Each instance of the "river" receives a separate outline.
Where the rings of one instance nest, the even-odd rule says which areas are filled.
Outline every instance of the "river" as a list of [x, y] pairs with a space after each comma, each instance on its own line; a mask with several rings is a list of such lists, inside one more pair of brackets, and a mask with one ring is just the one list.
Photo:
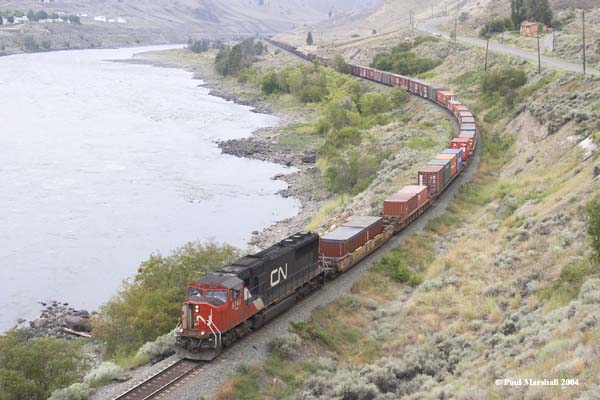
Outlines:
[[276, 125], [279, 121], [273, 116], [253, 113], [249, 107], [234, 104], [209, 95], [189, 73], [182, 70], [108, 61], [129, 58], [137, 52], [158, 49], [152, 48], [66, 51], [0, 57], [0, 332], [13, 326], [19, 318], [35, 318], [43, 307], [37, 302], [59, 300], [77, 308], [95, 309], [113, 295], [125, 279], [134, 274], [140, 262], [154, 252], [165, 253], [189, 241], [218, 241], [244, 247], [254, 230], [259, 230], [298, 213], [297, 201], [275, 195], [286, 183], [270, 179], [276, 174], [289, 173], [289, 169], [275, 164], [229, 156], [221, 153], [214, 141], [248, 136], [257, 128]]

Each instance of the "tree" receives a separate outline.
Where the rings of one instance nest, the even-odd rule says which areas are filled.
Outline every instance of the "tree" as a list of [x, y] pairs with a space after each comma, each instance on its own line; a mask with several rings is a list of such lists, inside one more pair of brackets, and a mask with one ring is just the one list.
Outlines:
[[513, 25], [514, 29], [519, 29], [521, 24], [526, 18], [526, 16], [524, 4], [524, 0], [511, 0], [511, 18]]
[[600, 199], [595, 199], [590, 202], [585, 209], [586, 213], [587, 230], [592, 248], [593, 252], [592, 259], [596, 264], [600, 264]]
[[526, 0], [524, 5], [526, 18], [530, 20], [543, 23], [548, 26], [552, 26], [553, 13], [550, 7], [548, 0]]
[[313, 39], [312, 33], [309, 31], [307, 35], [306, 41], [307, 45], [313, 45], [314, 42]]
[[348, 65], [341, 54], [336, 54], [335, 59], [335, 68], [338, 72], [346, 74], [350, 73], [350, 70]]
[[128, 354], [136, 350], [147, 341], [151, 341], [173, 329], [177, 322], [184, 297], [186, 285], [191, 281], [200, 278], [208, 272], [222, 267], [236, 259], [240, 255], [236, 249], [227, 245], [220, 246], [215, 244], [198, 244], [190, 243], [176, 250], [169, 257], [155, 254], [141, 264], [136, 275], [132, 281], [125, 283], [123, 289], [101, 307], [98, 317], [93, 322], [94, 337], [106, 345], [106, 350], [109, 355]]
[[34, 52], [38, 50], [39, 50], [39, 46], [32, 35], [25, 35], [23, 39], [23, 48], [25, 51]]
[[81, 342], [62, 339], [49, 338], [35, 339], [30, 338], [26, 330], [12, 330], [0, 337], [0, 395], [3, 400], [37, 400], [47, 399], [52, 391], [71, 384], [82, 378], [82, 373], [88, 366], [87, 360], [80, 354]]
[[14, 22], [14, 16], [8, 16], [7, 19], [8, 23], [13, 24]]
[[29, 21], [33, 22], [37, 21], [37, 18], [35, 13], [30, 9], [27, 13], [26, 15]]
[[4, 17], [0, 16], [0, 25], [3, 25], [3, 18]]

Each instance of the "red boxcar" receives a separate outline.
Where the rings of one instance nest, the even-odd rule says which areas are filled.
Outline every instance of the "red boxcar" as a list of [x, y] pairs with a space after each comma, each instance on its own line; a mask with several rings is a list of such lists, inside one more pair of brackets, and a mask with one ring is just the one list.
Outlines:
[[372, 239], [383, 232], [383, 218], [379, 217], [365, 216], [354, 216], [341, 226], [361, 228], [365, 230], [366, 234], [366, 242]]
[[470, 138], [463, 137], [459, 137], [454, 139], [451, 141], [451, 148], [458, 149], [462, 149], [463, 151], [463, 159], [467, 161], [470, 156], [470, 148], [471, 150], [470, 142]]
[[443, 188], [444, 184], [444, 166], [423, 166], [418, 171], [418, 184], [423, 185], [428, 187], [429, 197], [439, 192]]
[[437, 102], [445, 107], [449, 107], [448, 106], [449, 101], [454, 100], [454, 94], [451, 92], [442, 90], [437, 92], [436, 97]]

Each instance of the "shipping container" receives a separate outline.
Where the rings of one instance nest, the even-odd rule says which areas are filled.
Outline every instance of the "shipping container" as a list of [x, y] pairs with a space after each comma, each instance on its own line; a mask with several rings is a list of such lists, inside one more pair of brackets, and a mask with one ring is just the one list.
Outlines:
[[451, 113], [455, 113], [456, 107], [460, 106], [463, 104], [459, 101], [455, 100], [450, 100], [448, 103], [448, 108], [453, 112]]
[[451, 142], [451, 148], [460, 149], [462, 149], [463, 153], [463, 158], [466, 162], [470, 156], [470, 147], [469, 138], [459, 137], [454, 139]]
[[461, 131], [467, 131], [476, 132], [476, 125], [472, 123], [463, 123], [465, 124], [461, 124]]
[[468, 108], [466, 106], [462, 105], [456, 105], [454, 111], [454, 113], [457, 119], [460, 119], [460, 112], [470, 112]]
[[418, 185], [423, 185], [428, 187], [428, 192], [430, 197], [434, 195], [440, 191], [443, 187], [445, 182], [444, 179], [444, 166], [423, 166], [418, 171]]
[[471, 117], [461, 116], [461, 124], [474, 124], [475, 122], [475, 121], [474, 117]]
[[463, 166], [463, 156], [462, 149], [446, 149], [442, 151], [442, 154], [455, 154], [457, 157], [457, 167], [459, 171], [462, 170]]
[[475, 146], [475, 142], [476, 138], [475, 137], [475, 133], [470, 132], [466, 133], [462, 133], [461, 131], [461, 135], [460, 133], [459, 138], [468, 138], [469, 140], [469, 144], [470, 150], [473, 150]]
[[351, 253], [366, 242], [366, 231], [362, 228], [341, 226], [332, 231], [325, 234], [320, 237], [319, 246], [319, 254], [321, 257], [332, 258], [341, 258]]
[[383, 215], [386, 217], [400, 218], [401, 219], [407, 216], [417, 209], [417, 194], [404, 192], [405, 193], [400, 192], [391, 196], [384, 201], [384, 208]]
[[437, 102], [445, 107], [449, 107], [448, 106], [449, 101], [454, 100], [454, 94], [451, 92], [443, 90], [439, 90], [436, 94], [436, 100]]
[[451, 164], [450, 160], [434, 159], [433, 159], [428, 162], [428, 165], [433, 166], [437, 166], [439, 165], [444, 167], [444, 181], [445, 183], [449, 182], [450, 178], [452, 177], [451, 170]]
[[458, 170], [458, 164], [457, 155], [455, 154], [451, 154], [441, 153], [436, 156], [436, 159], [445, 160], [449, 160], [450, 162], [451, 169], [450, 174], [452, 178], [457, 172]]
[[417, 197], [417, 208], [421, 207], [429, 200], [428, 190], [427, 186], [421, 185], [407, 185], [401, 189], [398, 193], [402, 193], [415, 194]]
[[354, 216], [341, 226], [361, 228], [366, 232], [366, 242], [372, 239], [383, 232], [383, 218], [379, 217], [365, 216]]

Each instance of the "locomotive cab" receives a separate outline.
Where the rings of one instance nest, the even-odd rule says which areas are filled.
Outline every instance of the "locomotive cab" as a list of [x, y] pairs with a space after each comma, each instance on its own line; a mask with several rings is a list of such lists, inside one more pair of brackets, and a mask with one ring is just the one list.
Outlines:
[[203, 360], [211, 360], [219, 354], [224, 345], [228, 345], [232, 338], [231, 332], [250, 330], [244, 323], [250, 316], [256, 312], [254, 305], [244, 301], [244, 297], [249, 297], [249, 293], [244, 286], [244, 282], [237, 277], [218, 274], [209, 274], [199, 281], [190, 283], [187, 288], [186, 299], [181, 309], [180, 320], [176, 334], [178, 353], [187, 358]]

